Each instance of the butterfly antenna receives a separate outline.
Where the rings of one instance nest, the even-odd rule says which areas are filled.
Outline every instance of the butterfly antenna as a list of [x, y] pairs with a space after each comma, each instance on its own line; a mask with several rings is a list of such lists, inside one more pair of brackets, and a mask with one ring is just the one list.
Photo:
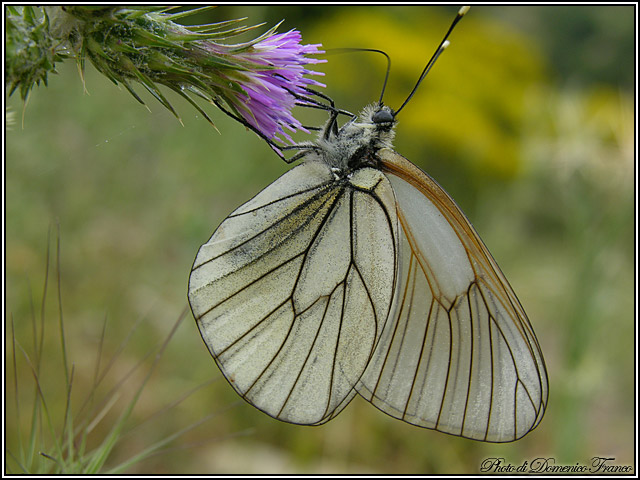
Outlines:
[[419, 86], [430, 70], [435, 62], [443, 51], [448, 47], [450, 43], [447, 39], [453, 29], [456, 25], [468, 11], [471, 7], [467, 6], [462, 6], [459, 10], [455, 18], [437, 49], [423, 70], [415, 86], [401, 106], [395, 112], [394, 116], [398, 114], [410, 100], [417, 90]]
[[328, 49], [327, 54], [336, 54], [356, 52], [370, 52], [377, 53], [381, 54], [385, 56], [387, 60], [387, 65], [386, 72], [379, 101], [378, 102], [381, 106], [384, 93], [386, 89], [387, 84], [390, 72], [391, 59], [387, 53], [381, 50], [368, 48], [338, 48], [336, 49]]
[[387, 67], [383, 84], [380, 97], [379, 100], [379, 105], [382, 105], [383, 96], [385, 92], [390, 72], [390, 70], [391, 60], [389, 56], [386, 52], [379, 50], [370, 50], [376, 52], [383, 54], [386, 57], [387, 61]]

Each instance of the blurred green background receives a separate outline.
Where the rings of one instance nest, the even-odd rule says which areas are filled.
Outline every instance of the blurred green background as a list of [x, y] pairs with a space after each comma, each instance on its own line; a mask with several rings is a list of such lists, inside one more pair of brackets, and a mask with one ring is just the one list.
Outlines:
[[[161, 438], [215, 412], [221, 412], [173, 443], [174, 449], [137, 464], [129, 473], [476, 473], [485, 457], [503, 457], [515, 466], [539, 457], [553, 457], [558, 465], [590, 464], [593, 456], [615, 457], [615, 464], [634, 464], [634, 6], [473, 7], [451, 35], [451, 44], [398, 119], [396, 150], [428, 172], [453, 196], [476, 227], [516, 291], [531, 320], [544, 353], [550, 380], [549, 408], [540, 426], [520, 441], [504, 445], [478, 443], [411, 426], [386, 416], [358, 397], [335, 419], [321, 427], [292, 426], [272, 419], [238, 399], [209, 356], [190, 314], [174, 337], [136, 407], [129, 427], [159, 413], [120, 441], [107, 465], [114, 465]], [[68, 61], [43, 89], [34, 90], [24, 111], [16, 95], [8, 100], [14, 120], [6, 133], [6, 315], [15, 323], [16, 339], [28, 353], [33, 351], [32, 320], [40, 318], [49, 228], [59, 224], [61, 289], [68, 358], [75, 368], [72, 404], [76, 409], [91, 389], [103, 322], [107, 319], [103, 358], [113, 356], [136, 321], [141, 323], [100, 387], [105, 393], [154, 346], [159, 345], [186, 306], [187, 277], [196, 251], [225, 217], [288, 169], [257, 136], [209, 108], [220, 135], [185, 102], [167, 92], [184, 120], [184, 127], [139, 87], [150, 112], [88, 66], [85, 95], [74, 62]], [[305, 43], [322, 43], [326, 48], [357, 47], [384, 49], [393, 61], [385, 102], [395, 108], [403, 101], [455, 15], [454, 7], [224, 6], [198, 22], [248, 16], [247, 23], [267, 22], [264, 29], [285, 18], [280, 30], [301, 29]], [[329, 62], [316, 68], [324, 72], [325, 91], [343, 108], [354, 112], [378, 98], [386, 65], [383, 56], [368, 53], [328, 55]], [[45, 337], [42, 387], [58, 432], [63, 419], [66, 394], [61, 366], [55, 279], [52, 275], [44, 309]], [[7, 322], [7, 450], [17, 451], [17, 430], [28, 428], [34, 378], [22, 355], [18, 355], [20, 426], [15, 411], [10, 326]], [[91, 433], [95, 446], [123, 405], [120, 399]], [[163, 408], [209, 378], [215, 381], [167, 412]], [[317, 124], [325, 119], [311, 115], [304, 121]]]

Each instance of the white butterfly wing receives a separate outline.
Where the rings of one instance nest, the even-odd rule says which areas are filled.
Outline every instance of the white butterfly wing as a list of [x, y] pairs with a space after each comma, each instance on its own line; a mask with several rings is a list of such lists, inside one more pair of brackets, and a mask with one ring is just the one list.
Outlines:
[[380, 151], [383, 167], [396, 195], [399, 229], [398, 285], [391, 315], [371, 362], [356, 389], [363, 397], [388, 414], [412, 424], [478, 440], [501, 442], [517, 440], [537, 425], [543, 416], [548, 396], [548, 385], [543, 358], [535, 336], [525, 313], [503, 274], [469, 222], [446, 192], [421, 170], [393, 151], [386, 149]]
[[301, 424], [323, 423], [337, 414], [355, 395], [354, 387], [368, 364], [390, 311], [396, 278], [395, 203], [391, 185], [383, 174], [373, 169], [362, 169], [348, 181], [338, 181], [329, 167], [320, 162], [308, 161], [286, 173], [227, 218], [197, 254], [189, 281], [189, 301], [203, 339], [224, 375], [243, 398], [267, 414], [284, 421]]

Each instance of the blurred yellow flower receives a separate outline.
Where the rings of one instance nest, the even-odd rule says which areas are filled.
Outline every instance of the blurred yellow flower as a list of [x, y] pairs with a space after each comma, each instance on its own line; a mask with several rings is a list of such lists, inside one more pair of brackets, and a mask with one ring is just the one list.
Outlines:
[[[472, 9], [450, 38], [451, 45], [438, 61], [406, 108], [399, 115], [398, 144], [404, 135], [411, 137], [411, 144], [398, 149], [414, 160], [436, 156], [450, 162], [462, 162], [479, 176], [507, 179], [516, 174], [520, 165], [520, 138], [523, 121], [527, 113], [524, 100], [528, 90], [546, 79], [544, 61], [533, 43], [525, 37], [483, 17], [480, 9]], [[396, 109], [407, 96], [422, 69], [441, 40], [453, 16], [432, 7], [395, 7], [390, 9], [357, 7], [349, 9], [317, 26], [308, 36], [320, 38], [327, 49], [345, 47], [377, 48], [385, 51], [391, 58], [391, 74], [383, 102]], [[328, 93], [336, 97], [339, 106], [354, 111], [378, 98], [384, 75], [385, 62], [357, 52], [344, 58], [332, 58], [325, 68]]]

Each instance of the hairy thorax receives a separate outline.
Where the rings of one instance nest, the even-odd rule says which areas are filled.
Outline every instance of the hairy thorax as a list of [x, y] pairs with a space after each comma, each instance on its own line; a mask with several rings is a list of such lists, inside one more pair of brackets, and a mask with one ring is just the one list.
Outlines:
[[[337, 133], [331, 132], [327, 135], [327, 131], [331, 126], [329, 122], [314, 145], [319, 149], [317, 153], [311, 156], [309, 160], [320, 160], [337, 171], [347, 173], [366, 166], [376, 166], [378, 162], [377, 153], [381, 148], [392, 148], [392, 143], [395, 133], [394, 128], [396, 123], [393, 118], [392, 111], [389, 107], [377, 104], [373, 104], [366, 107], [357, 118], [354, 118], [342, 126]], [[379, 121], [381, 116], [384, 121]]]

